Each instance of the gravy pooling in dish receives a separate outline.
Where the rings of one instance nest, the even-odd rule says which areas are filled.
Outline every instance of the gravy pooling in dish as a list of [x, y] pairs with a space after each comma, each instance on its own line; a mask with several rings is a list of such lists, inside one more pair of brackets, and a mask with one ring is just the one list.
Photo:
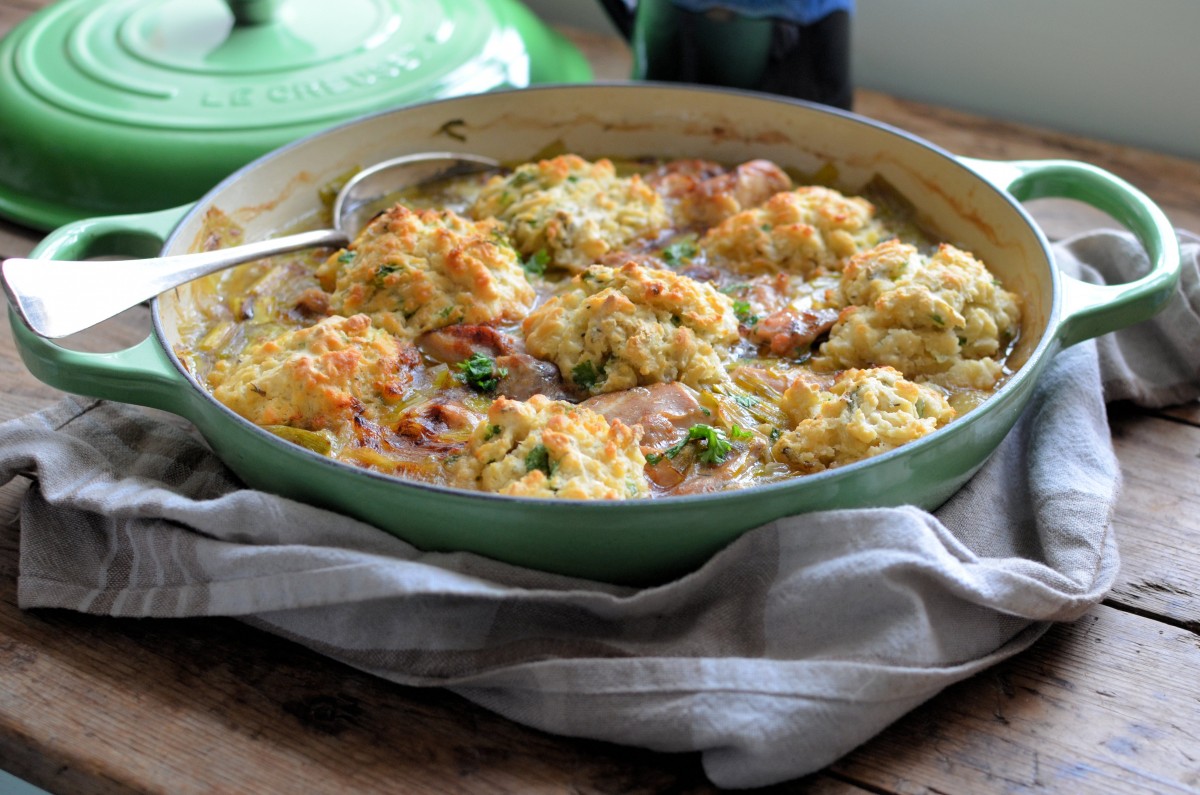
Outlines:
[[[887, 200], [875, 202], [818, 185], [798, 184], [776, 164], [758, 159], [729, 168], [699, 159], [617, 166], [568, 154], [519, 165], [501, 175], [474, 177], [400, 197], [342, 251], [274, 258], [210, 276], [193, 290], [195, 315], [182, 327], [181, 359], [218, 400], [243, 417], [313, 451], [401, 478], [518, 496], [590, 499], [652, 498], [751, 486], [854, 463], [932, 433], [987, 399], [1006, 377], [1005, 360], [1020, 330], [1020, 304], [972, 254], [932, 239]], [[237, 229], [215, 214], [209, 224], [213, 247], [236, 243]]]

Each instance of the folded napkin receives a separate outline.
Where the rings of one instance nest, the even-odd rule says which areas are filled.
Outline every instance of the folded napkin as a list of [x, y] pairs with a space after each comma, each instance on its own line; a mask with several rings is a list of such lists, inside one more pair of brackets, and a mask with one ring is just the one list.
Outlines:
[[[22, 473], [34, 479], [21, 508], [19, 596], [22, 607], [55, 607], [116, 616], [235, 616], [365, 671], [406, 685], [446, 687], [513, 720], [547, 731], [671, 751], [700, 751], [708, 777], [721, 786], [749, 788], [796, 777], [826, 766], [950, 684], [1029, 647], [1053, 621], [1072, 621], [1100, 601], [1119, 567], [1111, 520], [1120, 478], [1107, 425], [1105, 399], [1133, 399], [1152, 406], [1192, 400], [1200, 390], [1200, 239], [1184, 235], [1185, 275], [1178, 296], [1159, 319], [1059, 353], [1022, 418], [981, 472], [933, 514], [912, 508], [837, 511], [786, 518], [747, 533], [696, 572], [667, 584], [638, 590], [525, 570], [468, 554], [428, 554], [362, 523], [243, 487], [182, 422], [135, 408], [76, 397], [0, 427], [0, 483]], [[1063, 267], [1095, 279], [1127, 281], [1147, 267], [1140, 247], [1124, 234], [1097, 231], [1065, 242], [1055, 250]]]

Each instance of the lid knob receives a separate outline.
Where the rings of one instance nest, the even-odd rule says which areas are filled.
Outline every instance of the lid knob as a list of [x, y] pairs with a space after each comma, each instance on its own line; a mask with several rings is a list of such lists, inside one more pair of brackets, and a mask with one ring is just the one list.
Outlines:
[[273, 21], [279, 6], [280, 0], [226, 0], [232, 12], [236, 25], [256, 25], [267, 24]]

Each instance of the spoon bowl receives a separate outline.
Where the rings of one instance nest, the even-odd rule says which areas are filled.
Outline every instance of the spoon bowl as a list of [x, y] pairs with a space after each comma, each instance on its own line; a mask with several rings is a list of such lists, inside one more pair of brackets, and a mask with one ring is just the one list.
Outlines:
[[96, 262], [9, 258], [0, 263], [0, 280], [15, 311], [35, 334], [47, 338], [59, 338], [83, 331], [138, 304], [195, 279], [240, 264], [272, 256], [318, 247], [341, 248], [380, 210], [380, 200], [403, 189], [448, 178], [499, 168], [501, 163], [488, 157], [461, 153], [429, 152], [412, 154], [383, 161], [354, 174], [339, 191], [332, 206], [333, 228], [303, 232], [213, 251], [164, 257]]

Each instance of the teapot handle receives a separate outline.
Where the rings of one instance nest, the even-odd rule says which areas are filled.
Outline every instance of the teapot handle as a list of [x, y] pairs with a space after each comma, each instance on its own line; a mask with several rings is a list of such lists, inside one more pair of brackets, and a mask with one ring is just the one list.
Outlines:
[[236, 24], [242, 26], [264, 25], [273, 22], [277, 17], [279, 0], [226, 0]]
[[634, 22], [637, 4], [637, 0], [601, 0], [601, 4], [616, 28], [627, 41], [631, 41], [634, 28]]

